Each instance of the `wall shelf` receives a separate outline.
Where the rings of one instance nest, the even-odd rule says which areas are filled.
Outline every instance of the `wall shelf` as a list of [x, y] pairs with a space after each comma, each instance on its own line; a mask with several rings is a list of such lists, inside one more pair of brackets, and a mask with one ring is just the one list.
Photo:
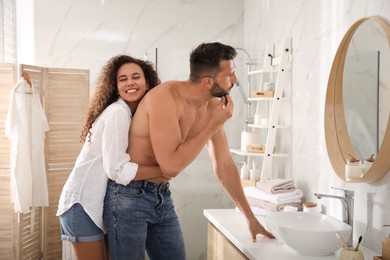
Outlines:
[[[280, 56], [276, 57], [275, 52], [275, 44], [268, 44], [266, 50], [265, 56], [262, 69], [258, 69], [248, 66], [247, 72], [248, 80], [248, 89], [250, 97], [248, 99], [247, 105], [256, 104], [256, 112], [255, 110], [256, 119], [260, 118], [260, 122], [265, 119], [266, 124], [255, 124], [247, 117], [246, 124], [246, 128], [248, 132], [255, 133], [254, 136], [258, 135], [258, 140], [259, 144], [252, 145], [263, 145], [265, 149], [260, 152], [255, 152], [243, 151], [240, 149], [230, 149], [231, 153], [245, 157], [247, 165], [251, 165], [254, 169], [261, 169], [260, 176], [255, 177], [255, 181], [269, 180], [277, 177], [273, 167], [273, 158], [279, 157], [284, 158], [290, 157], [289, 152], [285, 153], [274, 153], [274, 148], [277, 151], [286, 151], [291, 150], [291, 131], [279, 131], [282, 129], [291, 129], [291, 102], [284, 103], [291, 99], [291, 90], [288, 86], [289, 80], [291, 74], [292, 56], [292, 38], [285, 38], [281, 51]], [[253, 93], [251, 85], [259, 87]], [[252, 78], [252, 76], [260, 74], [260, 77]], [[278, 167], [278, 169], [286, 169], [286, 167]], [[253, 84], [254, 80], [261, 81]], [[290, 119], [286, 120], [286, 115]], [[245, 142], [240, 145], [246, 145]]]

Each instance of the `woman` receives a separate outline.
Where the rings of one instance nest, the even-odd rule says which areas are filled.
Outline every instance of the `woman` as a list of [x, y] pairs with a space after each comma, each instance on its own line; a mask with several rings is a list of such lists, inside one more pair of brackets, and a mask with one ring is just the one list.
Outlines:
[[109, 259], [107, 240], [104, 235], [105, 229], [103, 222], [103, 204], [108, 178], [119, 184], [126, 185], [132, 180], [137, 180], [137, 172], [141, 173], [151, 178], [163, 175], [158, 167], [139, 166], [135, 163], [130, 162], [130, 158], [126, 151], [128, 144], [128, 133], [132, 117], [141, 99], [147, 91], [160, 83], [158, 76], [150, 63], [125, 55], [119, 55], [110, 59], [103, 68], [98, 81], [95, 94], [88, 109], [84, 126], [81, 136], [81, 140], [84, 144], [73, 169], [63, 189], [59, 202], [57, 214], [60, 219], [62, 239], [72, 243], [77, 259]]

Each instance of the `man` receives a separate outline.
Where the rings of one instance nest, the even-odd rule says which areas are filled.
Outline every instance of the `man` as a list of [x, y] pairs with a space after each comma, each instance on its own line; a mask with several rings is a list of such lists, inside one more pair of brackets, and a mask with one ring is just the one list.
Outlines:
[[[125, 259], [126, 255], [133, 255], [135, 259], [142, 259], [145, 246], [151, 259], [185, 259], [184, 244], [178, 220], [174, 210], [168, 187], [167, 180], [176, 176], [196, 158], [204, 146], [208, 145], [209, 154], [212, 161], [214, 170], [222, 186], [247, 219], [252, 240], [256, 242], [256, 235], [261, 234], [269, 238], [274, 238], [258, 221], [250, 209], [242, 189], [238, 171], [230, 154], [223, 123], [232, 116], [233, 104], [229, 93], [237, 81], [233, 59], [237, 54], [234, 48], [219, 43], [202, 44], [192, 51], [190, 58], [190, 75], [187, 81], [169, 81], [161, 84], [149, 92], [141, 102], [134, 117], [129, 134], [129, 146], [128, 150], [132, 161], [142, 165], [159, 165], [166, 178], [162, 177], [150, 179], [141, 183], [131, 182], [127, 187], [127, 192], [110, 198], [116, 205], [108, 207], [114, 211], [115, 218], [107, 218], [110, 241], [110, 251], [118, 250], [110, 256], [114, 259]], [[110, 227], [110, 222], [118, 223], [115, 228]], [[123, 231], [125, 224], [127, 229]], [[120, 228], [119, 223], [123, 223]]]

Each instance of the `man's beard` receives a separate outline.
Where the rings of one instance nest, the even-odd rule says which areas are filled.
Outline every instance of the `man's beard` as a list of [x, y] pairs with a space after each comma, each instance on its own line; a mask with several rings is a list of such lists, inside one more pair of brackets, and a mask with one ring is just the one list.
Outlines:
[[228, 94], [228, 92], [222, 88], [220, 87], [218, 83], [214, 83], [214, 84], [211, 90], [210, 91], [211, 96], [220, 98]]

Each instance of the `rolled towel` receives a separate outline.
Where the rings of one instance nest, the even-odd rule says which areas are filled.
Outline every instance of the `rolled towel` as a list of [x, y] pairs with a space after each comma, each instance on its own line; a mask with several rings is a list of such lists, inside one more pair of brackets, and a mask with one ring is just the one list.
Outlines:
[[295, 184], [293, 180], [291, 179], [286, 179], [276, 178], [278, 179], [273, 179], [264, 181], [260, 181], [256, 182], [256, 187], [266, 192], [273, 194], [281, 193], [286, 192], [290, 192], [296, 189]]
[[303, 196], [303, 192], [299, 189], [295, 189], [294, 191], [282, 193], [275, 194], [271, 194], [263, 191], [253, 186], [249, 186], [243, 188], [245, 196], [247, 196], [251, 197], [268, 201], [276, 204], [287, 203], [295, 202], [297, 200], [302, 198]]

